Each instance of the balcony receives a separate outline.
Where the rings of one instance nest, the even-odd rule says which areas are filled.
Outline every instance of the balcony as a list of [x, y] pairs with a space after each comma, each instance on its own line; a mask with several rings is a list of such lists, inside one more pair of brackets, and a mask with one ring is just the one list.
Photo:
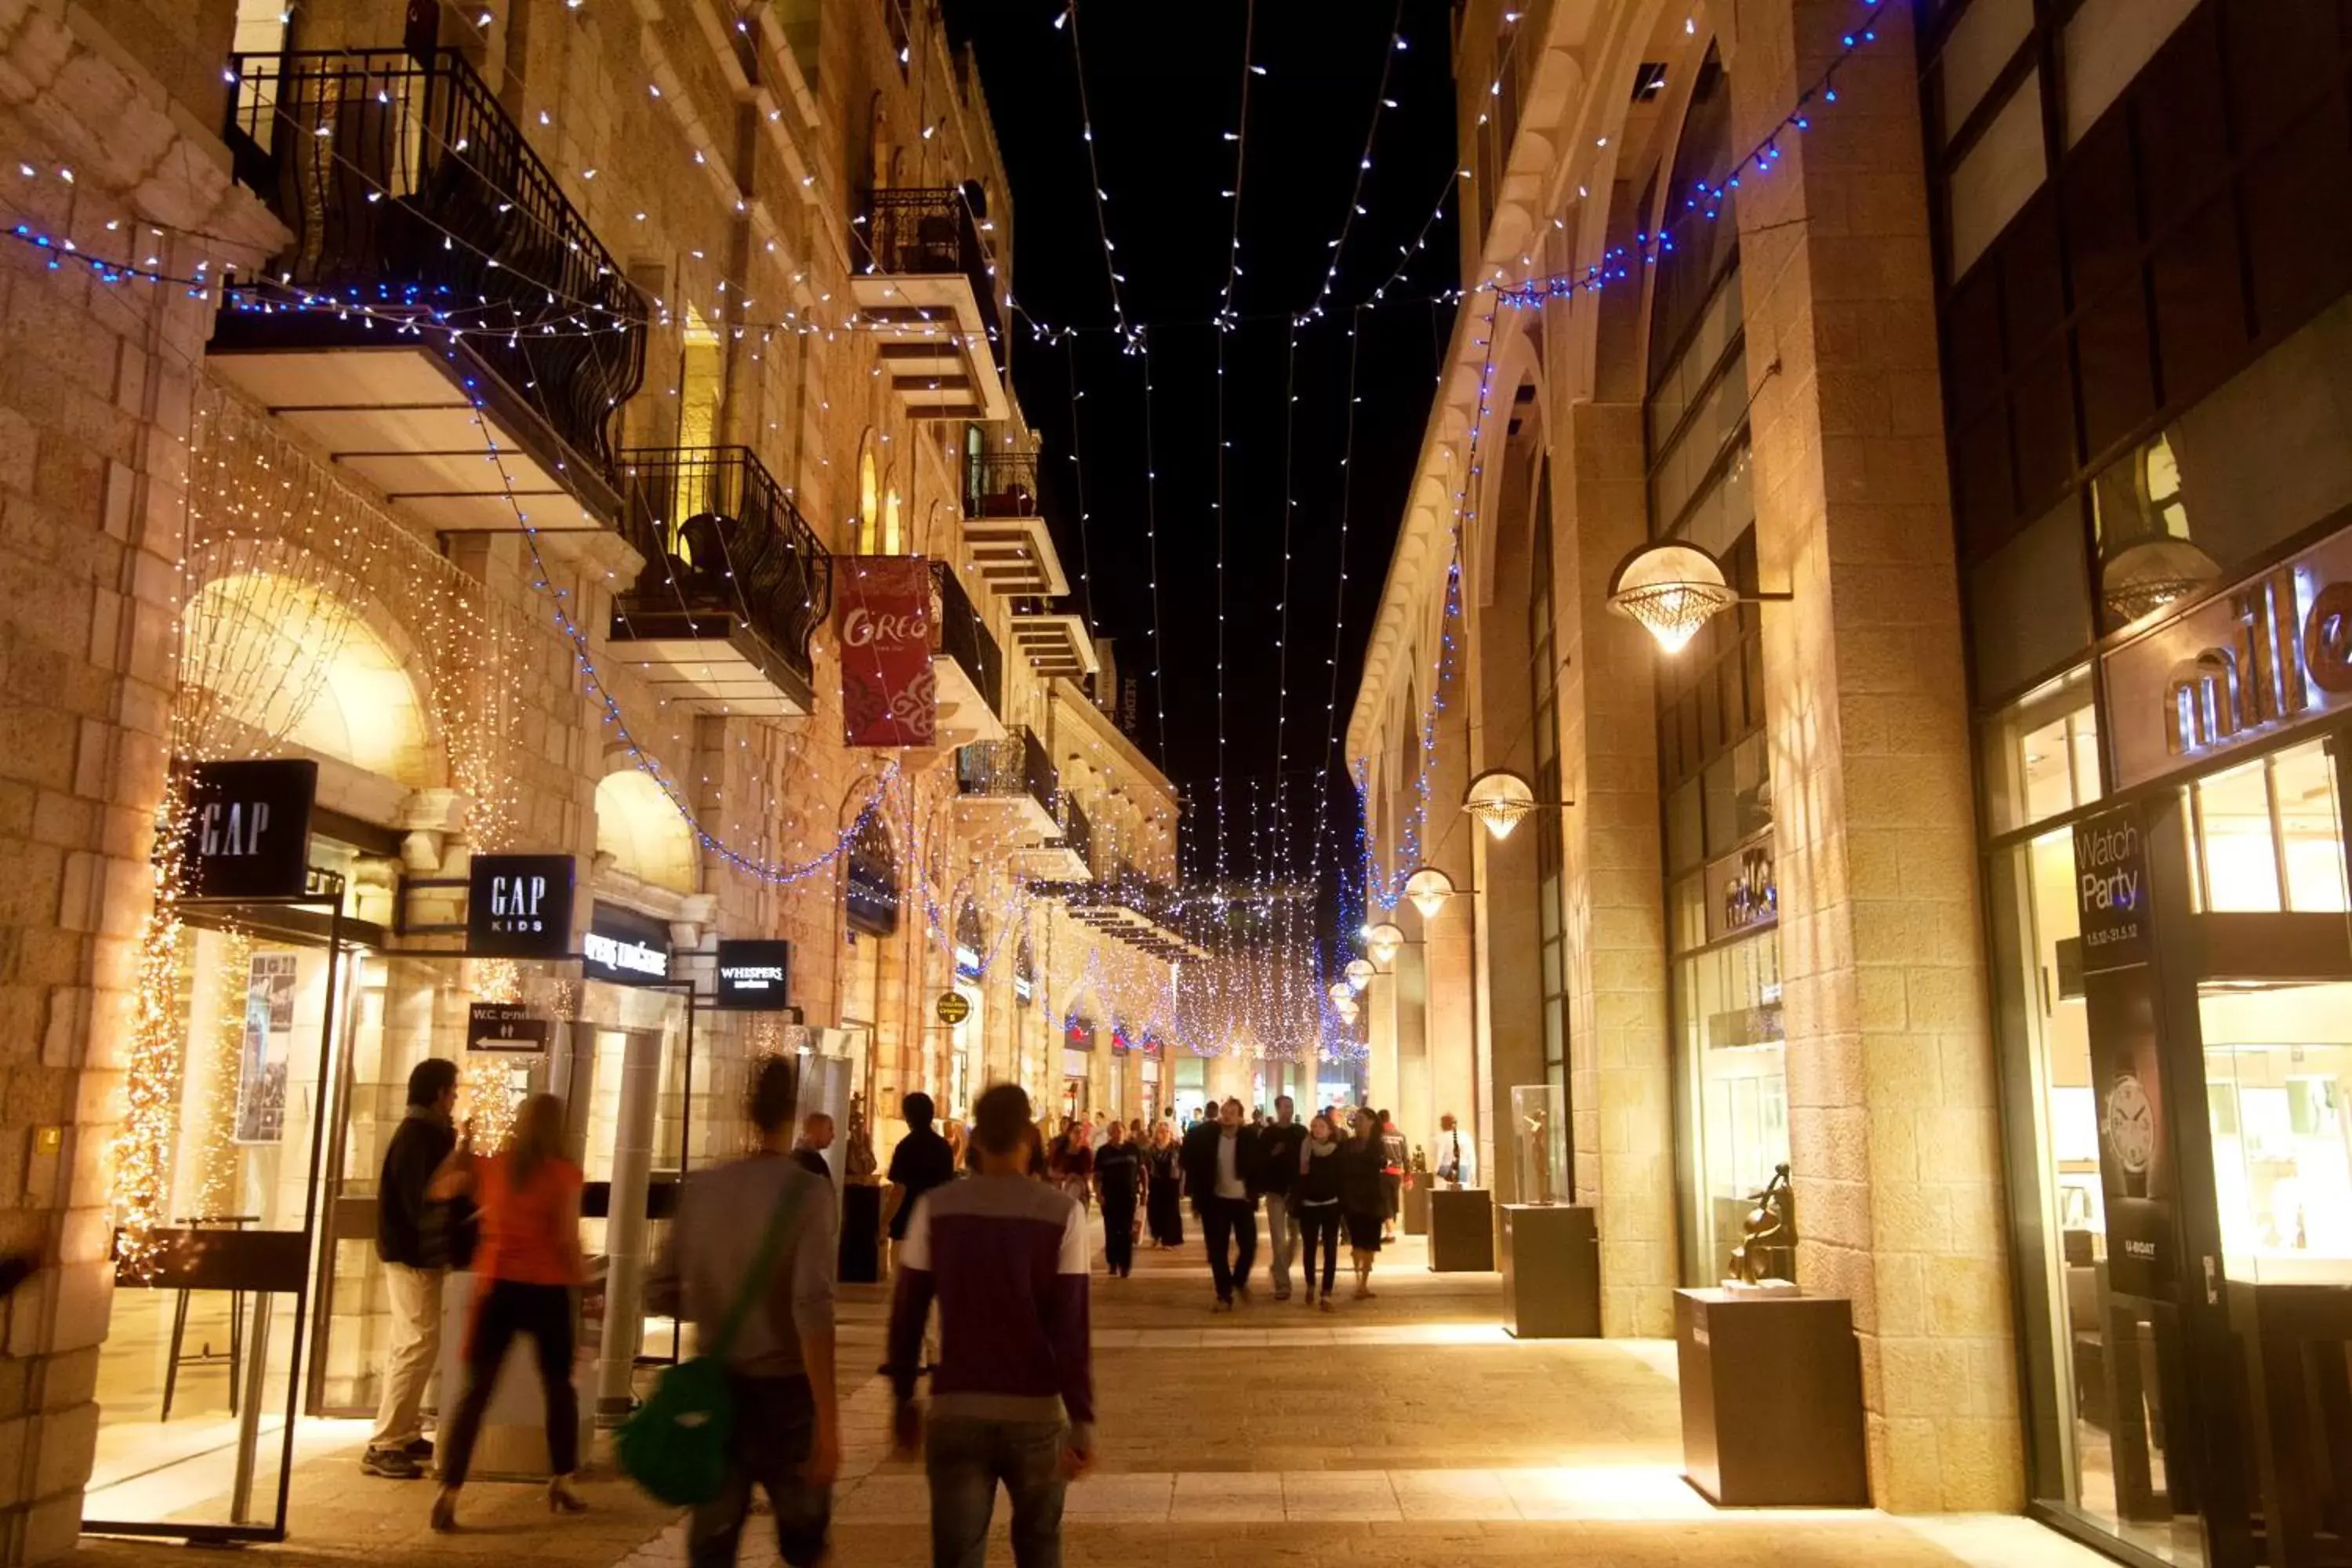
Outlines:
[[1036, 454], [1008, 452], [984, 455], [966, 464], [964, 535], [972, 561], [992, 591], [1000, 597], [1060, 597], [1070, 590], [1047, 524], [1037, 506]]
[[1025, 726], [1009, 726], [1003, 739], [969, 743], [957, 753], [958, 816], [961, 822], [982, 832], [993, 832], [1022, 846], [1051, 837], [1061, 830], [1054, 809], [1060, 792], [1057, 773], [1035, 733]]
[[871, 191], [861, 226], [866, 258], [851, 283], [862, 319], [875, 329], [883, 366], [909, 416], [919, 419], [1003, 419], [1011, 411], [1003, 373], [1004, 346], [997, 308], [993, 262], [961, 189], [947, 187]]
[[706, 450], [645, 449], [625, 453], [623, 532], [647, 563], [633, 587], [617, 596], [610, 631], [614, 650], [665, 699], [705, 713], [796, 718], [814, 711], [811, 637], [830, 612], [832, 587], [831, 558], [793, 503], [748, 448], [724, 447]]
[[938, 742], [944, 747], [977, 740], [1002, 741], [1007, 733], [999, 713], [1003, 689], [1003, 657], [1000, 647], [955, 573], [940, 561], [929, 563], [933, 587], [932, 620]]
[[1084, 882], [1092, 876], [1090, 823], [1076, 798], [1066, 792], [1061, 800], [1060, 821], [1054, 837], [1036, 848], [1013, 857], [1013, 872], [1029, 881], [1045, 883]]
[[391, 498], [395, 510], [440, 531], [538, 531], [606, 530], [620, 512], [612, 420], [644, 375], [644, 305], [488, 88], [453, 50], [422, 60], [398, 48], [331, 53], [235, 56], [226, 133], [236, 177], [259, 195], [294, 237], [260, 275], [225, 288], [209, 357], [214, 370]]
[[1099, 672], [1101, 666], [1090, 632], [1081, 616], [1063, 613], [1014, 614], [1011, 624], [1016, 654], [1024, 659], [1040, 680], [1064, 676], [1076, 681]]

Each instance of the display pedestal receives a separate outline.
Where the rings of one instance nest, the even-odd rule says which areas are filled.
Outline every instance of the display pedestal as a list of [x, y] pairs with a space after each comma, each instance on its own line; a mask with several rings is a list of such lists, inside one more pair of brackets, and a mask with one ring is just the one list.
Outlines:
[[842, 1207], [837, 1261], [837, 1278], [842, 1283], [874, 1283], [880, 1279], [879, 1233], [883, 1187], [862, 1183], [845, 1185], [842, 1189]]
[[1441, 1185], [1430, 1192], [1429, 1268], [1433, 1272], [1489, 1271], [1495, 1269], [1493, 1204], [1489, 1191], [1476, 1188], [1452, 1189]]
[[1599, 1337], [1601, 1333], [1597, 1223], [1590, 1206], [1507, 1205], [1502, 1206], [1500, 1266], [1503, 1278], [1504, 1327], [1517, 1338]]
[[1806, 1295], [1753, 1296], [1706, 1289], [1676, 1290], [1676, 1338], [1686, 1479], [1704, 1495], [1720, 1506], [1868, 1506], [1860, 1368], [1848, 1300]]
[[1402, 1234], [1410, 1236], [1425, 1236], [1429, 1232], [1431, 1177], [1422, 1173], [1412, 1178], [1412, 1184], [1403, 1192], [1402, 1217]]
[[[516, 1335], [502, 1362], [472, 1457], [469, 1479], [543, 1482], [552, 1474], [546, 1432], [547, 1407], [539, 1371], [536, 1342], [528, 1335]], [[438, 1364], [439, 1410], [445, 1422], [454, 1418], [467, 1384], [467, 1352], [476, 1298], [489, 1284], [470, 1271], [452, 1271], [446, 1276], [441, 1300], [442, 1332]], [[578, 1451], [583, 1458], [592, 1452], [597, 1396], [597, 1363], [593, 1343], [571, 1370], [579, 1414]]]

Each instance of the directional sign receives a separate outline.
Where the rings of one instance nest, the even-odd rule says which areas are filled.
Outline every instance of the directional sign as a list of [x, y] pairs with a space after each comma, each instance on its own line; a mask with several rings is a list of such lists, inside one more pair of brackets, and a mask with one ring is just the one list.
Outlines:
[[476, 1002], [469, 1005], [467, 1048], [477, 1051], [535, 1054], [547, 1050], [551, 1026], [546, 1019], [535, 1016], [528, 1006], [517, 1004]]

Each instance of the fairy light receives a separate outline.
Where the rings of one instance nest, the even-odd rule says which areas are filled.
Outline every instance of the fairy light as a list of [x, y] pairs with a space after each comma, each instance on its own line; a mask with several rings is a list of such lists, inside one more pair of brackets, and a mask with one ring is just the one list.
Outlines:
[[1365, 215], [1364, 190], [1367, 174], [1371, 171], [1377, 136], [1383, 110], [1395, 106], [1388, 92], [1396, 57], [1407, 47], [1402, 31], [1405, 0], [1397, 1], [1375, 92], [1366, 139], [1337, 237], [1328, 243], [1330, 257], [1320, 289], [1305, 314], [1315, 319], [1323, 316], [1337, 285], [1354, 219]]

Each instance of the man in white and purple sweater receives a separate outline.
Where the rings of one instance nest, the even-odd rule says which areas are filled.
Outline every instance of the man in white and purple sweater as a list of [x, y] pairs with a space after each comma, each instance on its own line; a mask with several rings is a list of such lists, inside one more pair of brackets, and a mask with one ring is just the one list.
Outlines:
[[[898, 1403], [895, 1433], [902, 1453], [922, 1438], [931, 1496], [934, 1568], [981, 1568], [998, 1482], [1012, 1499], [1012, 1541], [1018, 1568], [1058, 1568], [1066, 1484], [1091, 1469], [1095, 1451], [1089, 1329], [1089, 1250], [1085, 1212], [1073, 1198], [1026, 1175], [1031, 1110], [1027, 1095], [1015, 1085], [1001, 1084], [985, 1090], [974, 1107], [972, 1134], [981, 1161], [977, 1176], [932, 1189], [919, 1198], [898, 1253], [898, 1273], [889, 1330], [889, 1367]], [[939, 1358], [932, 1370], [928, 1436], [914, 1394], [926, 1320], [935, 1300], [940, 1310]]]

